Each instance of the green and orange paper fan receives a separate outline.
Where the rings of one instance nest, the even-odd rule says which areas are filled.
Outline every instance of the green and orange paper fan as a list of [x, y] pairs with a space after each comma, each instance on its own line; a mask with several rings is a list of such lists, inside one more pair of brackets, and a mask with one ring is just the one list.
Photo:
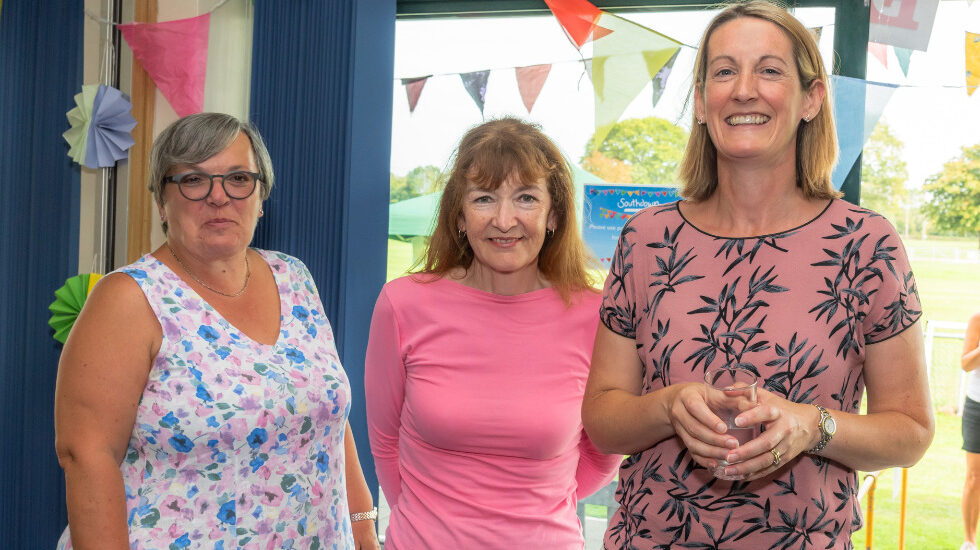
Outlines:
[[87, 273], [78, 275], [67, 279], [64, 285], [55, 291], [56, 300], [49, 307], [51, 314], [48, 324], [55, 332], [53, 337], [64, 345], [69, 333], [88, 296], [95, 284], [103, 275], [95, 273]]

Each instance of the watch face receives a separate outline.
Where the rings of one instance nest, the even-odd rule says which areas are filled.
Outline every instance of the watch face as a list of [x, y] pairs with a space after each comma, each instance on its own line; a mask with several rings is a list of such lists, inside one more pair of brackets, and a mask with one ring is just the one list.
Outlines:
[[824, 430], [827, 434], [832, 435], [836, 432], [836, 422], [833, 417], [828, 415], [824, 421], [823, 426]]

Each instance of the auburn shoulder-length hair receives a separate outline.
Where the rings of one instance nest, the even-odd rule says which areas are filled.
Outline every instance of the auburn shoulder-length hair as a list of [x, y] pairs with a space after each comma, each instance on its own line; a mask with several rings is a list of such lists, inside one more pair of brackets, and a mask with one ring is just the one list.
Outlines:
[[[817, 80], [824, 83], [826, 94], [818, 112], [809, 122], [800, 121], [797, 134], [796, 153], [796, 171], [797, 183], [806, 198], [827, 199], [840, 197], [841, 193], [834, 190], [831, 180], [832, 171], [837, 159], [837, 140], [832, 111], [831, 93], [828, 77], [813, 34], [782, 6], [765, 0], [753, 0], [730, 5], [711, 20], [702, 37], [695, 61], [692, 93], [701, 94], [704, 98], [708, 58], [708, 43], [713, 32], [726, 23], [740, 17], [753, 17], [767, 21], [782, 29], [792, 43], [794, 59], [802, 89], [808, 91]], [[683, 158], [679, 168], [679, 177], [683, 184], [680, 195], [695, 202], [707, 199], [712, 195], [717, 185], [717, 152], [705, 125], [698, 124], [692, 115], [692, 128]]]
[[508, 117], [489, 121], [472, 128], [463, 136], [456, 151], [440, 202], [436, 225], [424, 255], [415, 266], [422, 266], [416, 273], [430, 274], [441, 277], [458, 267], [468, 270], [475, 256], [466, 235], [459, 230], [463, 217], [463, 204], [469, 183], [485, 190], [496, 190], [508, 177], [515, 176], [524, 182], [545, 180], [551, 201], [551, 209], [556, 223], [553, 234], [547, 236], [538, 255], [538, 268], [566, 304], [571, 304], [576, 293], [587, 290], [596, 291], [597, 280], [587, 268], [598, 264], [587, 251], [579, 233], [575, 214], [573, 182], [569, 166], [557, 147], [536, 125], [514, 118]]

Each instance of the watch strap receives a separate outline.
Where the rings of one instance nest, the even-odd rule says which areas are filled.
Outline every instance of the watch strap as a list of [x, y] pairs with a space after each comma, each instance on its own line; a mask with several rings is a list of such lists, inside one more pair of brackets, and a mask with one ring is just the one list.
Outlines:
[[813, 448], [807, 451], [809, 454], [816, 454], [824, 449], [834, 435], [826, 430], [825, 425], [826, 421], [832, 417], [825, 407], [818, 404], [813, 404], [818, 410], [820, 414], [818, 422], [818, 428], [821, 434], [821, 439]]

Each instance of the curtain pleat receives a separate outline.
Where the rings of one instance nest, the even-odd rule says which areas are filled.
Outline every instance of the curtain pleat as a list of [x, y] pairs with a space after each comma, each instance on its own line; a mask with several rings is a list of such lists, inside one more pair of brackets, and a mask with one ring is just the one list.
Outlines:
[[266, 140], [276, 172], [276, 183], [256, 232], [255, 246], [283, 251], [304, 260], [312, 273], [334, 331], [340, 355], [350, 378], [353, 392], [351, 422], [368, 482], [376, 490], [377, 486], [367, 441], [363, 389], [363, 362], [372, 308], [385, 278], [387, 258], [387, 223], [391, 130], [391, 84], [393, 76], [395, 0], [334, 0], [327, 2], [282, 2], [259, 0], [255, 2], [250, 117]]
[[0, 238], [0, 443], [0, 547], [14, 549], [53, 548], [67, 521], [64, 505], [64, 480], [54, 452], [53, 401], [56, 371], [60, 348], [47, 325], [48, 305], [54, 300], [54, 291], [77, 272], [79, 172], [67, 156], [67, 145], [61, 135], [69, 126], [64, 113], [74, 106], [73, 95], [81, 90], [83, 2], [43, 0], [35, 2], [4, 1], [0, 21]]

